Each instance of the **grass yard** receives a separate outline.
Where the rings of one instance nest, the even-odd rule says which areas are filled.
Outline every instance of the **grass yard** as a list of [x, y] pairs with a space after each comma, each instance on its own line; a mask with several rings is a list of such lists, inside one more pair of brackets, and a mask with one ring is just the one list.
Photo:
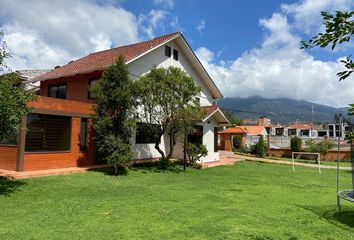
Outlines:
[[[110, 176], [100, 172], [93, 172], [63, 176], [46, 177], [19, 181], [10, 181], [0, 180], [0, 239], [354, 239], [354, 204], [343, 202], [344, 215], [340, 216], [336, 213], [336, 180], [335, 170], [323, 170], [323, 174], [318, 174], [316, 169], [297, 167], [296, 172], [292, 172], [292, 168], [288, 166], [250, 162], [242, 162], [235, 165], [199, 170], [190, 169], [185, 173], [176, 168], [162, 172], [152, 169], [133, 169], [127, 176], [121, 177]], [[351, 188], [351, 173], [342, 172], [342, 189]]]
[[[295, 162], [305, 163], [314, 164], [318, 165], [317, 164], [315, 160], [311, 160], [301, 159], [297, 158], [296, 160], [295, 158]], [[321, 165], [336, 166], [337, 166], [337, 162], [335, 161], [330, 161], [320, 160]], [[340, 161], [339, 163], [340, 167], [351, 167], [352, 165], [353, 164], [349, 161], [351, 160], [346, 160], [348, 161]], [[292, 162], [292, 158], [280, 157], [266, 157], [273, 160], [277, 160], [290, 161]]]

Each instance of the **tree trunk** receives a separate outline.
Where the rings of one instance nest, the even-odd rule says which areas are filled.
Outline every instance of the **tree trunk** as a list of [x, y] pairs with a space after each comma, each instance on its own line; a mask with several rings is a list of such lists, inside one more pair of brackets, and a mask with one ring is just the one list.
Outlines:
[[159, 146], [161, 142], [161, 138], [164, 132], [164, 131], [161, 132], [163, 133], [159, 135], [158, 138], [155, 139], [155, 148], [160, 154], [162, 159], [166, 158], [165, 157], [165, 153], [161, 150]]
[[161, 154], [161, 158], [165, 159], [163, 158], [165, 158], [165, 154], [164, 153], [160, 148], [159, 146], [160, 142], [155, 142], [155, 149]]
[[116, 164], [114, 164], [115, 175], [117, 176], [118, 174], [118, 165]]

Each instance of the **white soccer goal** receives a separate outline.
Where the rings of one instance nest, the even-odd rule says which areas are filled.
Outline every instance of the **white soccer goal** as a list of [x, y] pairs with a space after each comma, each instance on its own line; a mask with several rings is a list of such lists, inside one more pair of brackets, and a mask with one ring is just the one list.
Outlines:
[[321, 173], [320, 158], [320, 153], [303, 152], [302, 152], [292, 152], [292, 159], [293, 167], [293, 171], [295, 171], [295, 158], [296, 160], [295, 156], [298, 155], [311, 155], [315, 156], [313, 155], [317, 156], [318, 168], [319, 173]]

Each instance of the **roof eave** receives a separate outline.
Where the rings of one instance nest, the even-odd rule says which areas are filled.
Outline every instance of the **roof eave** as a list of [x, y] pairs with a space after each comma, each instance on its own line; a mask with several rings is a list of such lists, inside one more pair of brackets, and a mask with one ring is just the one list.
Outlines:
[[[217, 109], [216, 109], [201, 121], [204, 122], [205, 122], [209, 120], [214, 114], [219, 113], [222, 117], [224, 120], [224, 122], [222, 122], [222, 125], [229, 125], [230, 123], [230, 122], [218, 107]], [[219, 123], [221, 123], [220, 121]]]

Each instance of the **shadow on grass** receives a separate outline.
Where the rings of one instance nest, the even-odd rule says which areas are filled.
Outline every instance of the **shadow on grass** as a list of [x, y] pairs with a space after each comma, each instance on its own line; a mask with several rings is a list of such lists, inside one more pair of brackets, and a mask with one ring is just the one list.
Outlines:
[[171, 162], [167, 168], [168, 169], [162, 169], [160, 165], [160, 162], [156, 161], [152, 161], [154, 162], [148, 162], [142, 163], [142, 162], [135, 164], [133, 164], [130, 168], [130, 170], [135, 171], [139, 171], [143, 173], [153, 172], [158, 173], [170, 172], [175, 173], [179, 173], [183, 172], [183, 167], [178, 161], [172, 162]]
[[15, 192], [20, 186], [24, 185], [26, 184], [22, 181], [15, 180], [7, 177], [4, 177], [0, 176], [0, 196], [7, 196]]
[[[175, 173], [179, 173], [184, 172], [183, 170], [183, 166], [178, 162], [174, 162], [170, 163], [167, 169], [161, 169], [158, 161], [153, 161], [155, 162], [144, 162], [134, 163], [125, 171], [121, 169], [118, 174], [118, 176], [124, 176], [130, 173], [128, 172], [131, 171], [145, 173], [152, 173], [150, 172], [159, 173], [164, 173], [168, 172]], [[113, 167], [107, 167], [105, 168], [92, 169], [88, 171], [91, 171], [98, 172], [111, 176], [116, 176]]]
[[305, 206], [297, 205], [297, 207], [299, 207], [314, 213], [331, 224], [341, 228], [349, 231], [354, 232], [354, 205], [353, 203], [353, 208], [350, 209], [341, 207], [343, 208], [342, 209], [341, 215], [338, 211], [336, 207], [332, 205], [322, 206]]

